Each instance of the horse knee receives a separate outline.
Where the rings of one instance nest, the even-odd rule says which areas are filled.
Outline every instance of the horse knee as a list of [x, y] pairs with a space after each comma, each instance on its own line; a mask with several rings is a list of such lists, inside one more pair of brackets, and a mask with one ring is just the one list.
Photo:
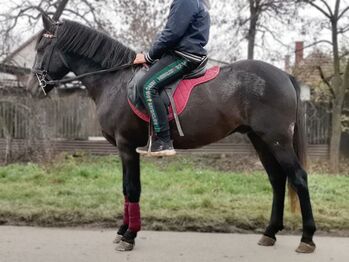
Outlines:
[[293, 176], [289, 179], [289, 180], [291, 184], [296, 190], [298, 192], [306, 190], [308, 190], [307, 175], [307, 174], [304, 170], [300, 170]]

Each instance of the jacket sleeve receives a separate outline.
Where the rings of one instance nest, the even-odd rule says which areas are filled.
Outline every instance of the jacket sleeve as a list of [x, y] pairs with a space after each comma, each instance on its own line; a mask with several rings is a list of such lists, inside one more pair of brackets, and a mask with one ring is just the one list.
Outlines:
[[151, 63], [155, 60], [160, 58], [166, 50], [173, 47], [178, 43], [185, 33], [193, 18], [199, 8], [197, 0], [174, 0], [172, 4], [170, 9], [170, 13], [167, 21], [166, 26], [152, 46], [148, 54], [146, 54], [146, 60]]

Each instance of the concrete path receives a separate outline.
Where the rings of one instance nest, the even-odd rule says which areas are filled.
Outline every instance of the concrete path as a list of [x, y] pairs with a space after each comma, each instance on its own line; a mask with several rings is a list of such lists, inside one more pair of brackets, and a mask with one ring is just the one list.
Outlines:
[[298, 254], [294, 252], [300, 240], [300, 236], [279, 236], [276, 246], [268, 248], [256, 245], [260, 235], [246, 234], [177, 233], [171, 232], [141, 232], [134, 251], [127, 253], [122, 253], [115, 251], [112, 242], [115, 230], [81, 229], [62, 229], [0, 226], [0, 262], [122, 262], [126, 261], [137, 262], [147, 261], [152, 262], [193, 262], [197, 261], [201, 262], [226, 261], [233, 262], [238, 261], [245, 262], [276, 262], [349, 262], [349, 238], [321, 237], [315, 237], [317, 248], [314, 254]]

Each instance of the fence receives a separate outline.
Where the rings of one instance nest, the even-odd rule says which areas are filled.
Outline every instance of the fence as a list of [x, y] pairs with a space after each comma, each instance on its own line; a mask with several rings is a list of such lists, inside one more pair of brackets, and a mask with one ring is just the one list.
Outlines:
[[[100, 143], [99, 152], [110, 152], [111, 149], [101, 142], [81, 142], [87, 140], [92, 136], [101, 136], [100, 128], [97, 120], [94, 102], [88, 98], [84, 92], [38, 100], [29, 98], [24, 96], [3, 96], [0, 99], [0, 139], [10, 138], [13, 140], [24, 141], [33, 135], [33, 132], [40, 130], [39, 138], [48, 138], [54, 141], [52, 145], [58, 147], [57, 151], [71, 151], [72, 147], [79, 149], [84, 149], [93, 153], [95, 148], [99, 148], [96, 144]], [[308, 139], [310, 146], [310, 154], [314, 156], [326, 156], [328, 149], [327, 145], [329, 132], [328, 131], [330, 116], [325, 107], [308, 103], [306, 107], [307, 114], [307, 131]], [[209, 152], [220, 152], [225, 153], [231, 151], [250, 153], [252, 148], [246, 136], [235, 134], [218, 143], [195, 152], [203, 152], [202, 150]], [[73, 140], [81, 141], [73, 143]], [[58, 142], [64, 140], [66, 142]]]
[[310, 144], [329, 144], [329, 129], [331, 117], [328, 106], [324, 104], [315, 104], [311, 102], [307, 102], [305, 105], [306, 113], [306, 126], [308, 142]]
[[[116, 154], [118, 153], [117, 148], [113, 146], [105, 140], [103, 141], [74, 140], [72, 141], [64, 140], [58, 140], [54, 141], [50, 141], [49, 144], [55, 153], [66, 152], [74, 154], [83, 152], [95, 155], [103, 155]], [[255, 155], [256, 153], [252, 145], [248, 144], [224, 143], [214, 143], [201, 148], [185, 150], [177, 150], [177, 152], [183, 154], [187, 153], [192, 154], [227, 154], [250, 155]], [[326, 158], [328, 154], [328, 145], [309, 145], [308, 150], [308, 155], [313, 158]], [[24, 156], [26, 152], [23, 152], [23, 148], [26, 147], [27, 140], [17, 139], [11, 142], [12, 151], [18, 152], [17, 156], [20, 160]], [[0, 156], [6, 154], [6, 149], [7, 143], [5, 139], [0, 139]]]
[[41, 124], [44, 131], [50, 138], [57, 139], [86, 139], [90, 136], [97, 136], [101, 135], [99, 125], [96, 118], [96, 113], [95, 106], [92, 100], [84, 96], [78, 95], [71, 95], [64, 97], [57, 97], [38, 100], [24, 97], [13, 96], [8, 96], [0, 98], [0, 119], [2, 123], [2, 127], [0, 131], [0, 138], [6, 138], [6, 132], [14, 139], [27, 139], [31, 131], [31, 123], [36, 116], [33, 112], [34, 109], [42, 119]]

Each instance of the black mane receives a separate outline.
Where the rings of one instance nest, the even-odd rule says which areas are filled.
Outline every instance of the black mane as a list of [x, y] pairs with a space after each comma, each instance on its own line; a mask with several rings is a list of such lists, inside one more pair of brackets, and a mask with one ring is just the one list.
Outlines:
[[104, 33], [100, 32], [76, 22], [68, 20], [64, 20], [63, 24], [59, 28], [57, 34], [57, 47], [65, 52], [68, 52], [83, 56], [90, 59], [99, 64], [104, 68], [109, 68], [120, 65], [130, 63], [134, 60], [136, 53], [132, 50]]

